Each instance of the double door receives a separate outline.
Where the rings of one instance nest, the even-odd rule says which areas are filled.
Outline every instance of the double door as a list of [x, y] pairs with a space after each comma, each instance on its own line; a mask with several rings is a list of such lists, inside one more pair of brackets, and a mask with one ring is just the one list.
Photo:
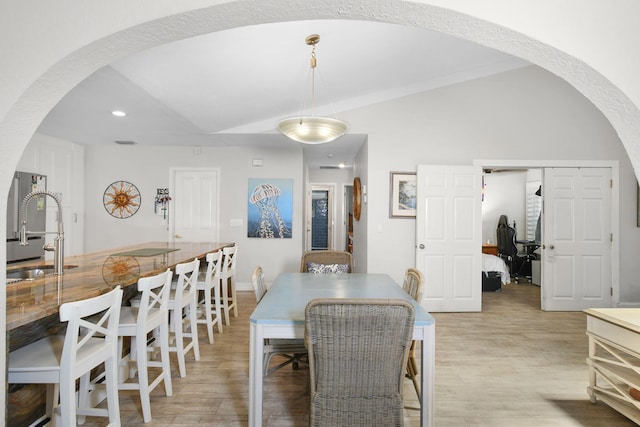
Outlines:
[[[541, 305], [543, 310], [581, 310], [588, 307], [607, 307], [611, 306], [612, 280], [612, 243], [614, 239], [611, 222], [612, 200], [611, 168], [544, 168], [543, 184], [544, 204], [542, 239], [542, 264]], [[423, 271], [427, 284], [422, 305], [430, 311], [480, 311], [482, 303], [481, 282], [481, 166], [419, 165], [417, 175], [416, 266]]]

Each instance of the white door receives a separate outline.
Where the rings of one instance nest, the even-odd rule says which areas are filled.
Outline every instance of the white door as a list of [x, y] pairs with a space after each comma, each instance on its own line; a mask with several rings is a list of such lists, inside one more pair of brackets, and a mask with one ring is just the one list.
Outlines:
[[611, 267], [612, 248], [611, 219], [611, 168], [545, 168], [544, 173], [543, 186], [544, 206], [543, 217], [542, 310], [578, 311], [591, 307], [611, 307], [612, 276]]
[[427, 310], [433, 312], [456, 311], [481, 311], [481, 238], [481, 168], [477, 166], [443, 166], [419, 165], [417, 170], [416, 243], [416, 267], [423, 272], [425, 279], [425, 289], [422, 304]]
[[218, 196], [219, 190], [218, 177], [219, 171], [215, 169], [171, 169], [171, 185], [170, 194], [172, 198], [170, 205], [170, 233], [173, 241], [191, 241], [196, 242], [209, 241], [213, 242], [218, 241]]

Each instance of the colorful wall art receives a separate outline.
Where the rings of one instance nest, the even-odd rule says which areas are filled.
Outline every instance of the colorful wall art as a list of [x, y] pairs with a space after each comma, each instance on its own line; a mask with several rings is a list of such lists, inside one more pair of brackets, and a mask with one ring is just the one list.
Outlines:
[[293, 179], [258, 179], [250, 178], [248, 188], [248, 238], [292, 238], [293, 193]]

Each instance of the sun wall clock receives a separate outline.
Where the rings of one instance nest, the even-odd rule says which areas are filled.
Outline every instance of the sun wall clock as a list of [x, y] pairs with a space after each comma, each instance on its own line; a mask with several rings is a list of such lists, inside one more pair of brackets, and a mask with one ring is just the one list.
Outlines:
[[141, 197], [138, 188], [130, 182], [124, 181], [116, 181], [108, 186], [105, 191], [103, 197], [103, 205], [109, 214], [116, 218], [123, 219], [133, 216], [139, 209], [141, 202]]

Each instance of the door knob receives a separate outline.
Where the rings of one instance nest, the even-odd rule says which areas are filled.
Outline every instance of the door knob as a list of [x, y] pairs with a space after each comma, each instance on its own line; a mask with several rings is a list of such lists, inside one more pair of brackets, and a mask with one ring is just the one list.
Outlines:
[[554, 245], [550, 245], [549, 248], [549, 249], [553, 250], [554, 249]]
[[175, 234], [175, 238], [182, 238], [182, 236], [178, 234]]
[[419, 249], [425, 249], [425, 248], [424, 244], [420, 244], [419, 247]]

